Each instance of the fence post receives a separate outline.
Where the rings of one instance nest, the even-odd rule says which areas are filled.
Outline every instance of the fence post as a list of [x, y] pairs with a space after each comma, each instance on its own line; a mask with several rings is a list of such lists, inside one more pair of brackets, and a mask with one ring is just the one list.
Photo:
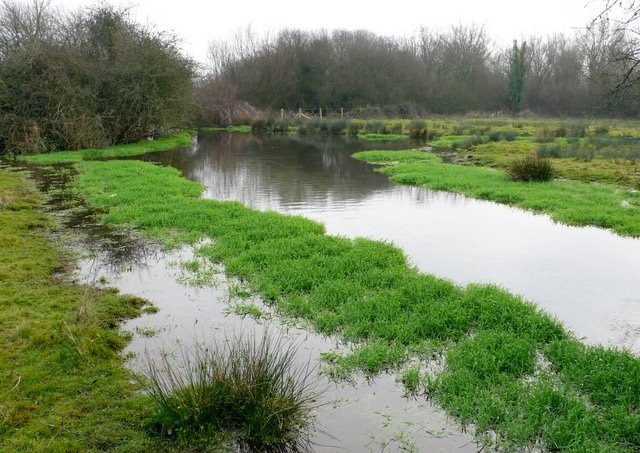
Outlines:
[[319, 108], [319, 116], [321, 120], [323, 116], [322, 109], [323, 108]]
[[344, 107], [341, 107], [341, 110], [340, 113], [341, 111], [340, 115], [342, 119], [344, 116]]
[[284, 119], [284, 109], [280, 109], [280, 115], [281, 119]]

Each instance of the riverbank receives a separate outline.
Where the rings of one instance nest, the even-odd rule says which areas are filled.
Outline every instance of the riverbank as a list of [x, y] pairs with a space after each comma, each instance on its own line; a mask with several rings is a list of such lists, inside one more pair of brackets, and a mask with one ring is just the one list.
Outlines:
[[553, 220], [571, 225], [582, 226], [590, 225], [610, 229], [621, 235], [636, 237], [640, 236], [640, 192], [632, 189], [604, 184], [588, 184], [574, 181], [562, 180], [523, 183], [510, 180], [505, 171], [493, 169], [442, 163], [439, 157], [433, 154], [419, 151], [366, 151], [355, 154], [353, 157], [370, 163], [383, 165], [379, 170], [396, 183], [420, 186], [438, 190], [459, 193], [472, 197], [510, 205], [550, 215]]
[[156, 451], [163, 447], [146, 434], [143, 424], [151, 406], [147, 400], [138, 394], [139, 387], [131, 382], [133, 377], [124, 367], [121, 352], [128, 339], [118, 328], [119, 321], [139, 315], [146, 302], [138, 298], [117, 294], [113, 291], [72, 283], [70, 275], [74, 260], [72, 256], [52, 244], [49, 232], [55, 221], [43, 213], [43, 199], [26, 174], [0, 169], [0, 317], [0, 451], [95, 451], [111, 450], [134, 451]]
[[[303, 218], [249, 209], [239, 203], [198, 199], [202, 187], [181, 177], [176, 170], [135, 161], [79, 162], [78, 190], [94, 204], [108, 209], [104, 222], [135, 225], [158, 237], [193, 241], [204, 236], [215, 239], [213, 244], [201, 248], [201, 254], [226, 266], [227, 272], [240, 278], [248, 288], [264, 296], [282, 314], [306, 319], [320, 332], [342, 336], [357, 345], [352, 355], [327, 357], [341, 370], [361, 369], [371, 373], [400, 368], [413, 356], [422, 366], [413, 367], [402, 374], [414, 391], [434, 398], [463, 423], [475, 423], [479, 432], [497, 432], [496, 443], [514, 448], [535, 445], [543, 449], [598, 448], [615, 451], [627, 451], [640, 446], [638, 406], [640, 398], [640, 361], [627, 352], [582, 345], [555, 321], [529, 303], [492, 286], [478, 285], [463, 287], [410, 269], [402, 252], [389, 244], [363, 239], [351, 240], [324, 235], [323, 225]], [[426, 371], [427, 364], [441, 361], [442, 371], [434, 375]]]

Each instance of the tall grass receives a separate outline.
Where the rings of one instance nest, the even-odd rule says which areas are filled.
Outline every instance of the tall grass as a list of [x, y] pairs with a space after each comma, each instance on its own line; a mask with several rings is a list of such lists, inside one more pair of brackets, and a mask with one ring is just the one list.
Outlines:
[[530, 155], [523, 158], [514, 160], [510, 165], [508, 171], [512, 180], [525, 182], [532, 181], [542, 182], [551, 180], [554, 175], [553, 165], [549, 159], [540, 157], [537, 155]]
[[320, 394], [312, 377], [313, 367], [296, 365], [296, 346], [280, 337], [274, 339], [267, 328], [259, 339], [242, 334], [211, 345], [197, 347], [194, 352], [181, 350], [182, 363], [177, 367], [166, 354], [157, 362], [148, 359], [149, 394], [156, 404], [157, 412], [149, 424], [163, 436], [192, 443], [199, 438], [209, 438], [221, 430], [236, 433], [237, 442], [253, 450], [286, 451], [304, 450], [309, 441], [306, 435], [310, 427], [312, 412], [318, 407]]

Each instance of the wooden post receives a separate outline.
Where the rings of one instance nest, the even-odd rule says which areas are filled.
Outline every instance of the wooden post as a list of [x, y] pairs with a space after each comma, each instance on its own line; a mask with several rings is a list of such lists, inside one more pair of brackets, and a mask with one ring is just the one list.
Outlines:
[[341, 111], [340, 115], [342, 119], [344, 116], [344, 109], [345, 108], [341, 107]]
[[281, 119], [284, 119], [284, 109], [280, 109], [280, 113]]
[[319, 108], [319, 116], [321, 120], [323, 116], [322, 109], [323, 108]]

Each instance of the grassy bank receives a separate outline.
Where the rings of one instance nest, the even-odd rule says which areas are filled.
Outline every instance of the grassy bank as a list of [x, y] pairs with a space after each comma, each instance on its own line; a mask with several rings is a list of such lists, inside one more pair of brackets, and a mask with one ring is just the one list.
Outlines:
[[71, 163], [80, 162], [84, 160], [94, 160], [107, 159], [117, 157], [135, 156], [154, 151], [163, 151], [185, 146], [192, 146], [192, 140], [193, 132], [184, 132], [178, 134], [153, 140], [147, 140], [135, 143], [115, 146], [101, 149], [87, 149], [76, 151], [67, 151], [55, 152], [44, 154], [21, 156], [21, 159], [36, 164], [48, 165], [60, 163]]
[[456, 161], [476, 166], [506, 169], [514, 159], [534, 154], [552, 159], [558, 177], [585, 182], [600, 182], [640, 189], [640, 122], [632, 120], [497, 117], [493, 118], [442, 116], [426, 119], [371, 119], [367, 120], [336, 118], [287, 119], [261, 120], [258, 129], [262, 133], [337, 136], [356, 136], [366, 140], [393, 140], [410, 138], [419, 142], [420, 146], [427, 145], [438, 148], [449, 148], [456, 153]]
[[156, 451], [161, 447], [144, 432], [143, 421], [149, 414], [149, 403], [144, 403], [131, 382], [132, 376], [123, 368], [120, 353], [127, 340], [116, 327], [121, 320], [139, 315], [143, 300], [116, 294], [111, 291], [76, 285], [69, 281], [70, 257], [51, 245], [46, 235], [52, 221], [42, 213], [42, 200], [25, 174], [0, 170], [0, 302], [0, 451]]
[[437, 156], [419, 151], [368, 151], [355, 154], [354, 157], [371, 163], [385, 164], [380, 170], [397, 183], [428, 187], [434, 189], [460, 193], [473, 197], [516, 206], [536, 212], [549, 214], [554, 220], [572, 225], [590, 225], [610, 229], [621, 235], [640, 236], [640, 192], [622, 187], [603, 184], [587, 184], [575, 181], [560, 180], [538, 183], [524, 183], [511, 181], [503, 170], [441, 163]]
[[[509, 448], [532, 446], [545, 450], [633, 451], [640, 448], [640, 360], [626, 352], [582, 345], [549, 316], [539, 311], [535, 306], [494, 286], [474, 285], [463, 287], [416, 271], [408, 265], [404, 253], [390, 244], [363, 239], [355, 240], [326, 236], [322, 225], [303, 218], [253, 210], [238, 203], [198, 199], [202, 186], [184, 179], [176, 170], [134, 161], [78, 162], [77, 190], [96, 205], [106, 208], [105, 222], [133, 225], [159, 237], [187, 240], [209, 237], [215, 241], [200, 250], [203, 255], [225, 264], [228, 273], [240, 277], [247, 287], [271, 301], [282, 314], [303, 318], [321, 332], [339, 335], [354, 342], [356, 349], [347, 357], [333, 355], [331, 359], [344, 367], [358, 368], [373, 373], [400, 366], [413, 356], [422, 364], [441, 357], [444, 369], [435, 376], [418, 367], [404, 374], [413, 391], [428, 394], [464, 423], [475, 423], [480, 434], [494, 432], [496, 443]], [[417, 153], [400, 153], [407, 167], [419, 169], [434, 162]], [[503, 178], [499, 173], [481, 169], [484, 173], [473, 178]], [[457, 178], [459, 186], [469, 185], [469, 174]]]

